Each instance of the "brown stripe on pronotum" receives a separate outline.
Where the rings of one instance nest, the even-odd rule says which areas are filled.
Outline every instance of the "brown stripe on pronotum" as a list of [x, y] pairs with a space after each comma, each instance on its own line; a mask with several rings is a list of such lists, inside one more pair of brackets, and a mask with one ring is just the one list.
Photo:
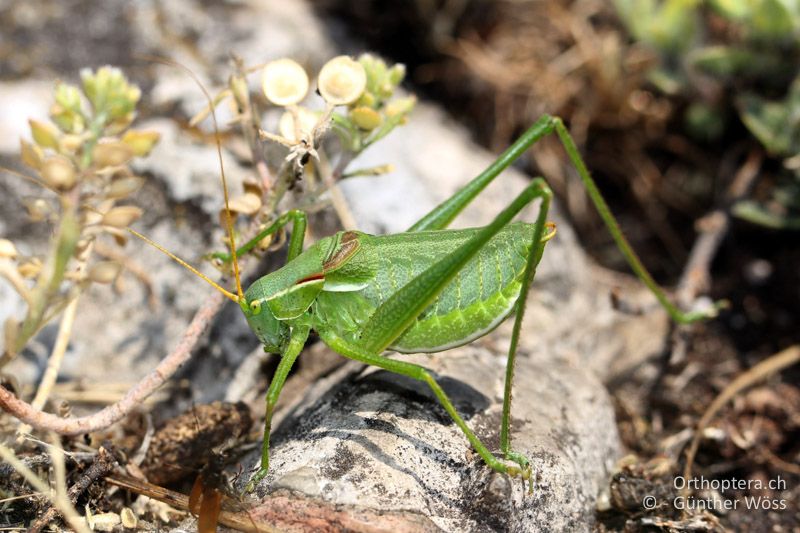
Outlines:
[[329, 272], [338, 268], [342, 265], [357, 251], [360, 246], [360, 242], [358, 238], [358, 233], [354, 231], [346, 231], [341, 236], [339, 246], [334, 252], [323, 264], [323, 273]]

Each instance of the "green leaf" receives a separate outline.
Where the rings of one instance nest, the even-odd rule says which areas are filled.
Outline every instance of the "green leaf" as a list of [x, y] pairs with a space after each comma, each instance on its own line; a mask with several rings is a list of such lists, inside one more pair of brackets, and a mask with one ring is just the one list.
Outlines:
[[783, 67], [781, 58], [773, 54], [761, 52], [748, 48], [733, 46], [710, 46], [693, 50], [688, 57], [689, 65], [701, 71], [714, 76], [732, 78], [736, 76], [759, 76], [775, 72]]
[[753, 201], [749, 200], [746, 200], [735, 203], [731, 212], [737, 217], [755, 224], [775, 229], [790, 230], [800, 230], [800, 216], [792, 216], [776, 213]]

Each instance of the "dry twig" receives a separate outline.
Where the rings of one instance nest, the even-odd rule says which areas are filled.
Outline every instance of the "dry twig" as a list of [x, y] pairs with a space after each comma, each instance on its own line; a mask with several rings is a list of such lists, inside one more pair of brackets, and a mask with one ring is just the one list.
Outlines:
[[731, 205], [748, 194], [759, 172], [763, 159], [763, 153], [759, 150], [752, 150], [736, 174], [730, 186], [721, 200], [721, 205], [700, 220], [698, 226], [700, 233], [694, 244], [676, 292], [677, 299], [681, 305], [689, 306], [698, 294], [708, 289], [710, 285], [710, 266], [730, 226], [730, 209]]

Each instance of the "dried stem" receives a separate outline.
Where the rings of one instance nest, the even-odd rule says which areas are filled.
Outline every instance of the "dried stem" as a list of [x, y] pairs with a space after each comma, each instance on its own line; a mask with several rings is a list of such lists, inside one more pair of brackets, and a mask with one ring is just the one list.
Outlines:
[[[344, 230], [353, 230], [357, 228], [357, 224], [355, 219], [340, 188], [337, 183], [344, 171], [344, 168], [353, 158], [343, 156], [341, 160], [345, 161], [344, 166], [340, 163], [334, 172], [329, 172], [327, 161], [324, 161], [324, 166], [321, 173], [323, 181], [330, 195], [332, 205]], [[322, 157], [319, 162], [323, 162]]]
[[[31, 404], [32, 408], [41, 410], [44, 406], [55, 382], [70, 340], [79, 299], [76, 295], [67, 306], [62, 317], [56, 341], [50, 356], [48, 360], [48, 364], [35, 396]], [[18, 430], [19, 436], [17, 440], [19, 445], [31, 429], [30, 425], [24, 424]]]
[[8, 280], [19, 295], [25, 300], [26, 304], [30, 307], [33, 302], [31, 294], [23, 278], [15, 268], [7, 261], [0, 261], [0, 276], [2, 276]]

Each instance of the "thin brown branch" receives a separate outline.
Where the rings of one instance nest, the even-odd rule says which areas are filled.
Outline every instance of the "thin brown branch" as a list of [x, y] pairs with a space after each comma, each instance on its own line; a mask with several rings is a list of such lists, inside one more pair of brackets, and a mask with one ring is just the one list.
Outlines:
[[225, 303], [224, 295], [214, 292], [204, 303], [194, 316], [175, 349], [157, 365], [158, 366], [133, 387], [128, 392], [119, 402], [109, 406], [94, 414], [78, 418], [66, 419], [37, 409], [12, 394], [8, 389], [0, 387], [0, 407], [22, 421], [39, 430], [49, 430], [64, 435], [77, 435], [104, 429], [128, 415], [180, 368], [191, 356], [194, 347], [211, 322]]
[[679, 303], [685, 307], [689, 307], [697, 295], [709, 289], [711, 280], [710, 266], [730, 226], [730, 207], [733, 203], [747, 195], [759, 173], [763, 158], [763, 153], [759, 150], [752, 150], [746, 160], [737, 172], [730, 186], [721, 200], [721, 205], [700, 220], [698, 224], [700, 233], [694, 244], [677, 289], [676, 294]]

